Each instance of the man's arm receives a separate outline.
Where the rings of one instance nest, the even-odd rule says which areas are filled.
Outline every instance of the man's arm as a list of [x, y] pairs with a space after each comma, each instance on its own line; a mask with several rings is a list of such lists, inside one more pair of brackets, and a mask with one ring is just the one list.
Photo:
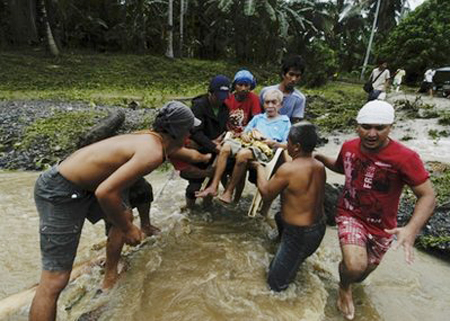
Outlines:
[[264, 201], [270, 202], [284, 190], [288, 185], [288, 173], [286, 169], [286, 164], [284, 164], [278, 169], [273, 177], [268, 181], [266, 178], [266, 174], [265, 169], [260, 163], [255, 161], [256, 162], [252, 162], [252, 166], [254, 166], [257, 171], [257, 186], [260, 193]]
[[263, 142], [266, 144], [272, 149], [277, 148], [287, 149], [287, 143], [281, 143], [274, 140], [268, 139], [264, 140]]
[[202, 147], [204, 147], [208, 152], [213, 153], [217, 151], [217, 146], [212, 140], [207, 137], [201, 129], [196, 128], [193, 133], [192, 133], [190, 138]]
[[198, 163], [200, 162], [205, 163], [209, 162], [212, 156], [211, 154], [203, 154], [194, 149], [183, 147], [182, 147], [170, 155], [171, 158], [179, 160], [190, 163]]
[[430, 180], [428, 178], [425, 182], [417, 186], [411, 188], [416, 196], [418, 198], [411, 218], [407, 225], [403, 227], [386, 230], [385, 231], [391, 234], [395, 234], [397, 237], [397, 243], [393, 249], [397, 249], [399, 246], [403, 246], [405, 253], [405, 259], [408, 264], [412, 263], [414, 258], [413, 255], [413, 247], [416, 236], [432, 214], [434, 210], [436, 202], [435, 199], [435, 194]]
[[[132, 223], [132, 210], [123, 205], [123, 191], [128, 188], [141, 177], [149, 173], [158, 167], [162, 161], [162, 151], [153, 153], [153, 160], [149, 161], [148, 156], [146, 152], [147, 148], [142, 148], [141, 152], [137, 151], [130, 160], [125, 163], [114, 172], [99, 185], [95, 191], [95, 195], [104, 212], [108, 216], [109, 220], [123, 232], [125, 243], [132, 245], [136, 245], [140, 243], [142, 237], [140, 229]], [[154, 148], [153, 144], [151, 147]]]
[[344, 174], [344, 171], [342, 167], [337, 165], [337, 159], [328, 157], [324, 155], [320, 154], [316, 154], [315, 153], [314, 158], [321, 162], [329, 169], [337, 173]]

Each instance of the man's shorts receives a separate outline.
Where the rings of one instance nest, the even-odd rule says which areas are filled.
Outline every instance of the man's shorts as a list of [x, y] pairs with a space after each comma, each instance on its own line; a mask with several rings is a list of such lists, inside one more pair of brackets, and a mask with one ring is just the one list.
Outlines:
[[386, 237], [370, 234], [358, 218], [351, 217], [342, 215], [335, 218], [338, 228], [338, 234], [341, 246], [346, 245], [357, 245], [367, 249], [368, 261], [370, 265], [379, 265], [382, 258], [389, 248], [393, 240], [393, 236]]
[[94, 193], [82, 189], [66, 179], [59, 173], [57, 165], [55, 166], [40, 175], [35, 184], [34, 195], [36, 205], [40, 218], [40, 241], [43, 269], [50, 271], [71, 271], [85, 218], [97, 202]]
[[[37, 180], [35, 186], [34, 194], [36, 206], [40, 217], [40, 239], [43, 269], [50, 271], [67, 271], [71, 270], [78, 246], [81, 233], [85, 218], [94, 224], [101, 219], [106, 218], [93, 192], [87, 191], [77, 186], [62, 176], [59, 172], [56, 165], [49, 170], [41, 174]], [[129, 195], [129, 203], [137, 205], [146, 200], [152, 201], [153, 197], [151, 185], [142, 178], [136, 182], [124, 196], [124, 203], [127, 204]]]

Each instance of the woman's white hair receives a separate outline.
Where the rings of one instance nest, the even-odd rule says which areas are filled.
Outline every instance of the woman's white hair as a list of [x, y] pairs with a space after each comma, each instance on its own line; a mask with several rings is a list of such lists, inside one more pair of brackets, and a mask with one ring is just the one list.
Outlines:
[[278, 89], [270, 89], [265, 92], [263, 98], [265, 102], [267, 96], [272, 96], [281, 104], [283, 100], [283, 93]]

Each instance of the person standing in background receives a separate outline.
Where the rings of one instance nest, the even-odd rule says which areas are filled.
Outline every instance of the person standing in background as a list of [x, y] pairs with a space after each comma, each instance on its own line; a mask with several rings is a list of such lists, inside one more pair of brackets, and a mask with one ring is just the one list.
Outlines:
[[393, 85], [395, 92], [399, 92], [403, 77], [407, 74], [406, 73], [404, 69], [397, 69], [396, 73], [394, 75], [393, 81]]
[[370, 81], [371, 79], [373, 89], [368, 95], [368, 101], [375, 100], [375, 99], [382, 100], [386, 100], [386, 93], [389, 86], [390, 73], [387, 67], [388, 65], [386, 61], [381, 58], [378, 62], [378, 67], [373, 70], [370, 76]]

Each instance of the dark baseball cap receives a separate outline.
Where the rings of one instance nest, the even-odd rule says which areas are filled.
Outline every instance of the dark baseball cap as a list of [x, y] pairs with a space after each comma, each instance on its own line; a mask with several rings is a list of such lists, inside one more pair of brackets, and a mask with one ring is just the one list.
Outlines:
[[209, 91], [215, 94], [215, 95], [220, 101], [224, 101], [229, 96], [230, 92], [230, 79], [223, 75], [218, 75], [211, 79], [209, 87]]
[[155, 119], [155, 124], [156, 124], [167, 132], [171, 137], [176, 138], [184, 137], [192, 128], [200, 125], [201, 121], [195, 117], [191, 109], [182, 103], [177, 101], [170, 101], [163, 106], [159, 111]]

